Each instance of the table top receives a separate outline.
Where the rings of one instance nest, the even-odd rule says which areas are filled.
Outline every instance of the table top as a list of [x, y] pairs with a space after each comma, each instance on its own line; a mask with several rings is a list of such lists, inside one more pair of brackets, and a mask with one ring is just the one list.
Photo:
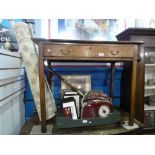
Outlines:
[[39, 42], [46, 43], [78, 43], [82, 44], [80, 43], [87, 44], [140, 44], [138, 45], [143, 44], [143, 41], [99, 41], [85, 40], [70, 40], [56, 39], [51, 39], [37, 38], [32, 38], [33, 41], [37, 44], [41, 43]]

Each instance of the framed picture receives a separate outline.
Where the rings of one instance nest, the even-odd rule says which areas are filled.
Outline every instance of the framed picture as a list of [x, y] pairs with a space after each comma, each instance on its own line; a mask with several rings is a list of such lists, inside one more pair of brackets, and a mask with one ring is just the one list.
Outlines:
[[[66, 75], [62, 76], [62, 77], [75, 87], [79, 90], [84, 94], [90, 91], [91, 89], [91, 79], [90, 75]], [[62, 90], [67, 89], [72, 89], [68, 86], [63, 82], [61, 82], [61, 88]]]
[[[115, 36], [121, 31], [125, 29], [126, 24], [124, 20], [125, 19], [56, 19], [51, 19], [48, 21], [41, 20], [48, 24], [49, 26], [50, 31], [47, 30], [46, 32], [49, 33], [49, 32], [51, 33], [47, 35], [52, 39], [64, 39], [83, 40], [103, 40], [101, 41], [110, 40], [115, 41], [117, 40]], [[44, 33], [47, 28], [44, 26], [45, 27], [42, 27]]]
[[79, 118], [80, 116], [80, 106], [81, 108], [80, 103], [80, 95], [78, 95], [78, 93], [74, 91], [70, 90], [66, 89], [68, 90], [64, 89], [66, 90], [62, 90], [64, 91], [63, 94], [63, 98], [73, 97], [75, 99], [75, 103], [77, 111], [77, 114]]
[[[76, 105], [75, 100], [73, 97], [67, 97], [69, 98], [65, 98], [63, 101], [63, 105], [62, 103], [63, 107], [63, 112], [64, 110], [67, 115], [69, 114], [67, 114], [68, 112], [71, 113], [72, 119], [76, 120], [77, 119], [78, 119], [77, 111], [76, 107], [75, 103]], [[67, 112], [66, 110], [67, 107]]]

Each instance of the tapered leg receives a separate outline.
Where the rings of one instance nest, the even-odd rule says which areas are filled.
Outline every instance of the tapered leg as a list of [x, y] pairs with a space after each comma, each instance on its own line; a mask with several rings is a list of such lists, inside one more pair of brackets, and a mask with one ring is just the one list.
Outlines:
[[[52, 73], [49, 71], [48, 70], [47, 80], [50, 87], [51, 89], [51, 83]], [[51, 60], [47, 60], [48, 66], [48, 68], [51, 68]]]
[[47, 131], [46, 124], [46, 110], [45, 97], [45, 93], [44, 78], [44, 67], [43, 52], [43, 45], [41, 42], [39, 45], [39, 75], [40, 91], [40, 100], [41, 116], [41, 129], [42, 133], [45, 133]]
[[137, 72], [137, 49], [135, 46], [134, 56], [132, 64], [132, 81], [131, 85], [132, 83], [131, 94], [131, 99], [130, 110], [129, 121], [129, 125], [131, 125], [131, 127], [134, 123], [135, 111], [135, 106], [136, 92], [136, 78], [137, 74], [136, 76]]
[[115, 73], [115, 62], [111, 62], [111, 71], [110, 84], [110, 96], [113, 100], [114, 94], [114, 87]]

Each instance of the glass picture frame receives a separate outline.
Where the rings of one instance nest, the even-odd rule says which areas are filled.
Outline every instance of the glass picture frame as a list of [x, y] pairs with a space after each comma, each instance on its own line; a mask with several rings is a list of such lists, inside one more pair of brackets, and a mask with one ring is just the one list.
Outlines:
[[[84, 94], [90, 91], [91, 89], [91, 79], [90, 75], [63, 75], [62, 77], [75, 87]], [[63, 82], [61, 80], [61, 90], [63, 91], [65, 89], [71, 89], [70, 87]]]

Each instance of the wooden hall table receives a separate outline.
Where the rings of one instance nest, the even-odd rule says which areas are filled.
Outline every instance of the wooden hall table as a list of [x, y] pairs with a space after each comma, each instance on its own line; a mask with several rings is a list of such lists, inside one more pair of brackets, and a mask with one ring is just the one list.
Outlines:
[[[136, 85], [137, 61], [139, 57], [138, 55], [142, 42], [130, 42], [128, 41], [124, 42], [112, 41], [114, 42], [108, 41], [90, 41], [68, 40], [61, 40], [45, 39], [35, 38], [34, 40], [39, 46], [39, 60], [40, 92], [41, 116], [41, 128], [42, 132], [46, 132], [46, 108], [45, 101], [44, 80], [44, 60], [51, 62], [51, 61], [56, 62], [54, 61], [62, 62], [66, 61], [73, 62], [110, 62], [112, 67], [112, 74], [114, 71], [114, 63], [117, 62], [129, 62], [131, 65], [132, 72], [131, 79], [131, 90], [129, 120], [129, 125], [133, 125], [134, 123], [135, 102], [136, 90]], [[114, 80], [113, 76], [112, 78], [111, 85], [110, 84], [111, 92], [110, 90], [111, 97], [113, 96]]]

